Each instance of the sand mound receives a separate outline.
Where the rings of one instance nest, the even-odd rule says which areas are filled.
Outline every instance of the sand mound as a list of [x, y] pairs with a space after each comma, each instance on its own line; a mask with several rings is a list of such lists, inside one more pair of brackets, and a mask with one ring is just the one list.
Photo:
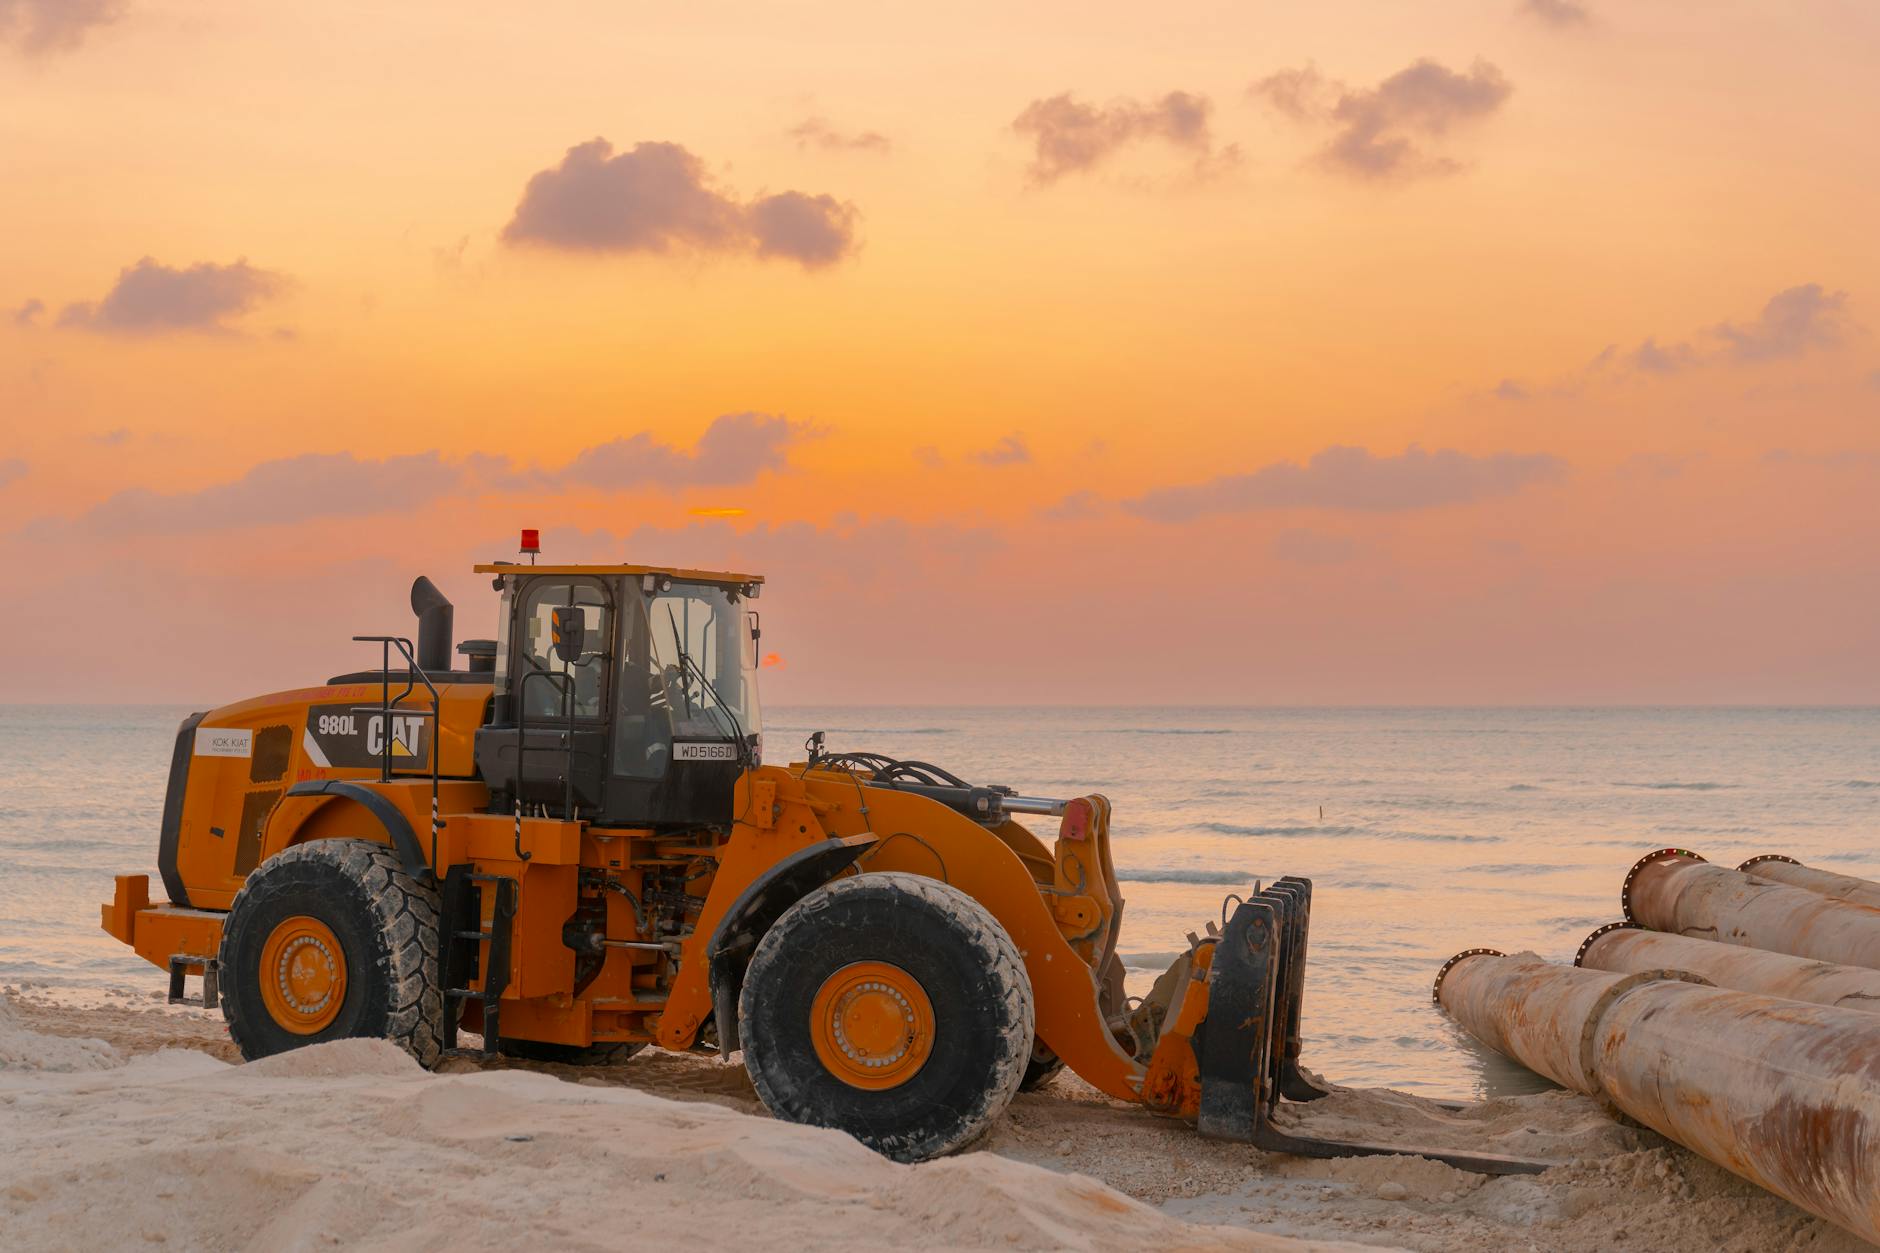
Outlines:
[[135, 1246], [212, 1247], [338, 1245], [611, 1248], [751, 1241], [842, 1250], [887, 1247], [997, 1249], [1300, 1248], [1256, 1233], [1191, 1225], [1079, 1175], [1064, 1175], [981, 1153], [909, 1167], [887, 1161], [842, 1134], [783, 1123], [708, 1104], [676, 1102], [626, 1088], [578, 1086], [547, 1075], [508, 1071], [428, 1076], [389, 1044], [348, 1040], [245, 1066], [182, 1074], [155, 1061], [118, 1072], [109, 1083], [48, 1075], [0, 1105], [0, 1220], [10, 1249]]
[[372, 1076], [416, 1078], [426, 1074], [418, 1062], [397, 1045], [379, 1039], [346, 1039], [312, 1045], [250, 1063], [242, 1068], [242, 1075], [253, 1078], [328, 1078]]
[[767, 1239], [819, 1247], [1272, 1247], [1270, 1236], [1295, 1236], [1446, 1253], [1532, 1249], [1578, 1253], [1647, 1248], [1672, 1253], [1859, 1250], [1856, 1239], [1642, 1129], [1614, 1121], [1591, 1099], [1560, 1091], [1451, 1109], [1401, 1092], [1348, 1089], [1308, 1106], [1282, 1107], [1281, 1120], [1309, 1135], [1504, 1152], [1563, 1162], [1541, 1176], [1487, 1179], [1411, 1155], [1312, 1161], [1201, 1139], [1190, 1127], [1109, 1099], [1068, 1074], [1017, 1100], [978, 1152], [912, 1168], [885, 1162], [843, 1136], [768, 1121], [740, 1068], [699, 1056], [645, 1052], [623, 1066], [588, 1068], [453, 1059], [441, 1075], [424, 1075], [388, 1045], [352, 1041], [234, 1068], [199, 1055], [232, 1056], [225, 1032], [198, 1009], [60, 1006], [36, 992], [17, 999], [18, 1017], [36, 1032], [106, 1037], [133, 1060], [123, 1068], [72, 1076], [19, 1071], [0, 1075], [0, 1146], [0, 1202], [0, 1245], [12, 1248], [123, 1246], [162, 1240], [189, 1248], [322, 1244], [615, 1247]]
[[75, 1039], [39, 1033], [27, 1027], [4, 996], [0, 996], [0, 1071], [78, 1072], [105, 1069], [123, 1065], [124, 1059], [108, 1042], [92, 1039]]

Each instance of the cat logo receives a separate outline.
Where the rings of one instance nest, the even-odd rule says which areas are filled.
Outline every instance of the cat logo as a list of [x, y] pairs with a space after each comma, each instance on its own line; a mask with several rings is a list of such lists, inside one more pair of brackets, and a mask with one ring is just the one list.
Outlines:
[[423, 714], [391, 712], [388, 738], [387, 714], [346, 705], [310, 706], [301, 745], [309, 764], [316, 768], [367, 768], [379, 766], [388, 752], [394, 767], [429, 767], [428, 720]]

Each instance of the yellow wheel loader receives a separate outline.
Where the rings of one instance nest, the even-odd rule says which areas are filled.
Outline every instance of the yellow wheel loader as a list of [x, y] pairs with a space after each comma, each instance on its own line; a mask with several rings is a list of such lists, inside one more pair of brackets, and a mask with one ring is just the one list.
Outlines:
[[[1019, 1091], [1066, 1067], [1109, 1096], [1198, 1123], [1204, 1133], [1314, 1155], [1406, 1150], [1300, 1138], [1273, 1121], [1280, 1101], [1324, 1094], [1297, 1065], [1310, 884], [1291, 878], [1235, 899], [1140, 1003], [1127, 1000], [1116, 945], [1124, 906], [1110, 857], [1110, 805], [1101, 795], [1049, 799], [971, 783], [933, 764], [827, 750], [819, 733], [791, 765], [765, 764], [757, 681], [760, 576], [640, 565], [539, 565], [532, 562], [483, 565], [501, 599], [496, 638], [452, 645], [452, 605], [424, 578], [413, 586], [416, 638], [369, 636], [377, 667], [192, 715], [177, 732], [156, 858], [167, 901], [151, 903], [147, 875], [120, 876], [102, 926], [169, 974], [172, 1000], [198, 975], [205, 1004], [218, 1004], [247, 1059], [340, 1037], [386, 1037], [430, 1066], [475, 1032], [482, 1052], [575, 1063], [613, 1063], [646, 1046], [742, 1055], [760, 1098], [777, 1117], [840, 1129], [899, 1161], [927, 1159], [973, 1141]], [[1432, 1153], [1482, 1171], [1534, 1169], [1535, 1163]], [[1019, 818], [1056, 820], [1043, 839]]]

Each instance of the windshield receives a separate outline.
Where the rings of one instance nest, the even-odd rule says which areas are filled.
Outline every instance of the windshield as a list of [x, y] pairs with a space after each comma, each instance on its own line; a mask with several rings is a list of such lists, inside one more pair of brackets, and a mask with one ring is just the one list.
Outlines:
[[674, 583], [668, 591], [656, 593], [648, 598], [648, 620], [659, 677], [670, 712], [674, 738], [731, 739], [734, 735], [753, 736], [761, 729], [750, 618], [723, 587]]
[[664, 778], [670, 761], [738, 761], [743, 755], [730, 744], [741, 734], [755, 753], [761, 728], [753, 616], [731, 590], [708, 584], [672, 582], [664, 591], [647, 591], [632, 579], [623, 585], [619, 700], [613, 752], [615, 773], [629, 778]]

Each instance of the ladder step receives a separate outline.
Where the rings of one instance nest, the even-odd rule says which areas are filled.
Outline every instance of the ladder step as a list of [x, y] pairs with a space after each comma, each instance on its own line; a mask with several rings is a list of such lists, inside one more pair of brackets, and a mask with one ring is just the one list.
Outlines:
[[480, 990], [464, 988], [465, 989], [445, 989], [444, 996], [462, 999], [475, 999], [488, 1000], [493, 999]]
[[490, 932], [480, 931], [459, 931], [453, 933], [453, 938], [465, 940], [487, 940], [493, 937]]

